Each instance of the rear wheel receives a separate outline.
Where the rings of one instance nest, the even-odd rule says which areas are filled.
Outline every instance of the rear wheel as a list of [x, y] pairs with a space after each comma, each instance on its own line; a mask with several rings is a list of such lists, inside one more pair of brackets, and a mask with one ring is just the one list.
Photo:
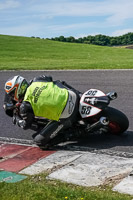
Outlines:
[[119, 135], [126, 131], [128, 129], [129, 125], [129, 121], [125, 114], [120, 111], [116, 109], [111, 107], [107, 107], [103, 112], [103, 116], [107, 117], [109, 119], [109, 123], [108, 128], [109, 133], [117, 135]]

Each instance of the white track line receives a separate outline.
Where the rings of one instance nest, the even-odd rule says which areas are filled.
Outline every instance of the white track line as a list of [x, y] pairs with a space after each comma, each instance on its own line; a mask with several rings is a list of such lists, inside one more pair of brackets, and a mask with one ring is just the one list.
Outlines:
[[11, 143], [15, 144], [16, 142], [16, 144], [27, 145], [38, 146], [36, 145], [35, 144], [32, 140], [19, 139], [15, 138], [1, 137], [0, 138], [0, 142]]

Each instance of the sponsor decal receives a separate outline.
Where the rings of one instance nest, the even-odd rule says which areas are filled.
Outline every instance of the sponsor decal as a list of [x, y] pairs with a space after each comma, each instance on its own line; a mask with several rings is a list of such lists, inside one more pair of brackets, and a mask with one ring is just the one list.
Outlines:
[[55, 137], [59, 131], [63, 128], [64, 125], [62, 124], [60, 125], [59, 125], [57, 129], [52, 133], [50, 137], [51, 139]]
[[74, 104], [72, 100], [72, 96], [70, 96], [69, 101], [69, 106], [68, 113], [71, 114], [74, 108]]
[[34, 101], [34, 103], [37, 103], [39, 97], [42, 92], [46, 87], [47, 86], [44, 86], [40, 88], [38, 87], [36, 87], [33, 92], [32, 95], [35, 96]]

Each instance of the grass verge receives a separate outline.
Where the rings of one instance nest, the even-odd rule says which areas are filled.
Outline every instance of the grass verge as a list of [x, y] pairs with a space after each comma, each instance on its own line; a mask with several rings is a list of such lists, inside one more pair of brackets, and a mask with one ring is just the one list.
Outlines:
[[46, 174], [39, 174], [41, 175], [31, 176], [24, 180], [20, 182], [16, 183], [9, 183], [1, 182], [0, 185], [0, 199], [3, 200], [55, 200], [105, 200], [132, 200], [133, 198], [133, 197], [124, 194], [120, 194], [111, 190], [111, 187], [106, 186], [96, 187], [83, 187], [70, 184], [63, 183], [58, 181], [48, 180], [46, 178]]

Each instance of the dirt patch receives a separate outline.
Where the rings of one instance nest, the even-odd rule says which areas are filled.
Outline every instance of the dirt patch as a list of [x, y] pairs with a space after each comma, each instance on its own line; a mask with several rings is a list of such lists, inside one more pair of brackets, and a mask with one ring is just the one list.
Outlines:
[[129, 49], [133, 49], [133, 45], [132, 46], [128, 46], [125, 48]]
[[128, 173], [123, 173], [125, 174], [119, 174], [119, 175], [108, 178], [107, 178], [103, 184], [104, 185], [108, 185], [112, 186], [113, 184], [113, 186], [119, 184], [122, 180], [123, 179], [129, 175]]

